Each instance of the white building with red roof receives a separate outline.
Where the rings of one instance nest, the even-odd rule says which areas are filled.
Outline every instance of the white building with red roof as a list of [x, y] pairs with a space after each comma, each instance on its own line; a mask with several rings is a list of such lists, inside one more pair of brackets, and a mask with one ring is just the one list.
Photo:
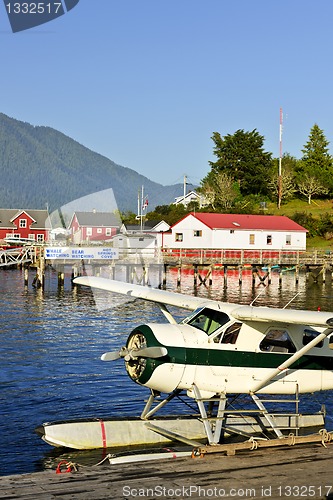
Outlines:
[[163, 248], [229, 249], [276, 250], [306, 250], [306, 229], [285, 216], [209, 213], [190, 213], [172, 226], [169, 232], [163, 234]]

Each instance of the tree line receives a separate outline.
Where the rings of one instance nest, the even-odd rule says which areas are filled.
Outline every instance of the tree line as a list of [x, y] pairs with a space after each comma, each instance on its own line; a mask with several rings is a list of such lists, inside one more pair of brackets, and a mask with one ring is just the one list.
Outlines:
[[264, 150], [264, 138], [256, 129], [250, 132], [238, 130], [232, 135], [221, 136], [218, 132], [214, 132], [212, 139], [214, 143], [214, 154], [217, 160], [210, 163], [211, 169], [202, 181], [199, 190], [205, 197], [211, 207], [215, 210], [231, 210], [244, 204], [244, 200], [251, 202], [251, 198], [258, 197], [264, 201], [275, 201], [279, 207], [284, 203], [295, 197], [305, 197], [310, 205], [313, 196], [321, 198], [331, 198], [333, 194], [333, 159], [329, 152], [329, 143], [322, 131], [316, 123], [312, 128], [307, 141], [302, 150], [302, 159], [297, 159], [286, 152], [282, 159], [272, 158], [272, 154]]
[[[228, 134], [223, 137], [217, 132], [212, 133], [213, 147], [213, 152], [216, 159], [209, 162], [210, 169], [205, 177], [201, 181], [196, 191], [202, 195], [203, 206], [191, 202], [188, 206], [178, 205], [165, 205], [157, 206], [154, 211], [147, 214], [148, 219], [163, 219], [171, 225], [192, 210], [229, 213], [262, 213], [262, 208], [269, 203], [276, 203], [278, 208], [295, 198], [306, 199], [309, 205], [313, 198], [329, 199], [333, 198], [333, 159], [329, 152], [329, 144], [322, 129], [315, 123], [311, 130], [307, 141], [302, 150], [302, 157], [297, 159], [288, 153], [284, 154], [282, 158], [273, 158], [271, 153], [264, 150], [264, 137], [255, 129], [251, 131], [238, 130], [233, 134]], [[309, 229], [310, 235], [324, 236], [328, 234], [333, 235], [333, 221], [332, 216], [328, 214], [320, 221], [304, 213], [296, 213], [292, 218]], [[125, 221], [131, 222], [131, 214], [125, 214]]]

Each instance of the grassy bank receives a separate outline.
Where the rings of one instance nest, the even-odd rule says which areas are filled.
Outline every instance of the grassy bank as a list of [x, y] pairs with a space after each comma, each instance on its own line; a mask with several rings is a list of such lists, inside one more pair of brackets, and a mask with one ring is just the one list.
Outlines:
[[304, 212], [308, 214], [312, 214], [314, 218], [315, 217], [319, 217], [326, 213], [331, 213], [333, 208], [333, 200], [313, 200], [310, 205], [306, 201], [298, 200], [294, 200], [282, 205], [279, 210], [276, 205], [272, 203], [267, 205], [267, 212], [273, 215], [284, 215], [290, 217], [296, 212]]
[[[267, 213], [273, 215], [284, 215], [288, 217], [292, 217], [297, 212], [309, 214], [318, 219], [326, 213], [332, 214], [333, 206], [333, 200], [314, 200], [309, 204], [305, 201], [297, 199], [283, 205], [279, 210], [276, 205], [272, 203], [267, 205]], [[329, 240], [319, 237], [307, 238], [307, 249], [329, 250], [333, 251], [333, 239]]]

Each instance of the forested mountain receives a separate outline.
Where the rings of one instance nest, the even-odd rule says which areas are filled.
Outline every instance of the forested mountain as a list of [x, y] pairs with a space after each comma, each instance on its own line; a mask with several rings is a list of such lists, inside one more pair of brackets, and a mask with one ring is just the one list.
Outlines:
[[47, 205], [51, 211], [71, 201], [86, 195], [109, 188], [113, 189], [118, 207], [121, 211], [131, 211], [136, 212], [138, 191], [144, 184], [145, 193], [149, 195], [149, 210], [158, 205], [173, 203], [175, 197], [182, 194], [182, 185], [163, 186], [150, 180], [131, 169], [120, 166], [104, 156], [90, 150], [57, 130], [44, 126], [35, 126], [9, 117], [0, 112], [0, 208], [27, 208], [44, 209]]

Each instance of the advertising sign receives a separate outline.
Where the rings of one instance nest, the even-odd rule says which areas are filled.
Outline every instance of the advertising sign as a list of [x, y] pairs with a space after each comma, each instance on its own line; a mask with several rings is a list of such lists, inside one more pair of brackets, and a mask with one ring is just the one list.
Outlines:
[[88, 260], [92, 259], [99, 260], [110, 260], [119, 258], [119, 250], [111, 247], [72, 247], [68, 246], [66, 247], [45, 247], [45, 251], [44, 255], [47, 260], [65, 259], [74, 260], [81, 260], [83, 259]]

